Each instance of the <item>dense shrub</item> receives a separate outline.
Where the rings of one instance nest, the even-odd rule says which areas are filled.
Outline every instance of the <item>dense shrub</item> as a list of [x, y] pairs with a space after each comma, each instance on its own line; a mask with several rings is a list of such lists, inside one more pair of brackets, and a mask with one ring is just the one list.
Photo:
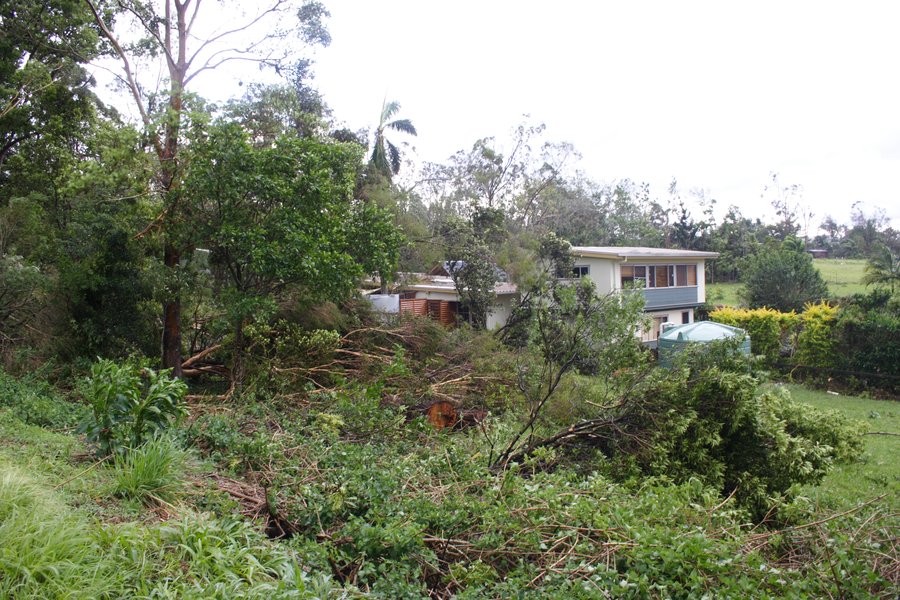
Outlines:
[[749, 334], [751, 341], [751, 351], [755, 354], [763, 356], [768, 364], [772, 364], [779, 359], [783, 345], [789, 343], [790, 337], [795, 330], [799, 323], [798, 315], [793, 312], [783, 313], [770, 308], [746, 309], [740, 309], [728, 307], [722, 307], [710, 313], [709, 318], [714, 321], [743, 329]]
[[762, 519], [783, 499], [790, 499], [797, 485], [819, 483], [835, 460], [855, 458], [861, 450], [859, 431], [835, 414], [819, 414], [794, 404], [785, 393], [770, 389], [759, 391], [758, 382], [748, 371], [741, 357], [724, 349], [720, 352], [688, 352], [679, 359], [680, 367], [657, 373], [618, 409], [607, 414], [610, 424], [597, 443], [611, 462], [610, 474], [629, 473], [670, 477], [677, 482], [697, 478], [726, 496], [731, 494], [758, 519]]
[[[751, 551], [749, 515], [732, 500], [723, 501], [720, 489], [706, 484], [700, 476], [687, 475], [678, 483], [670, 476], [635, 478], [624, 485], [596, 472], [586, 475], [557, 461], [557, 469], [540, 470], [540, 461], [553, 459], [548, 452], [498, 473], [487, 469], [483, 454], [483, 432], [451, 436], [413, 434], [386, 444], [376, 437], [359, 444], [336, 439], [313, 424], [280, 441], [285, 450], [303, 437], [303, 450], [288, 454], [268, 482], [272, 503], [293, 534], [288, 542], [313, 570], [331, 570], [338, 578], [378, 597], [456, 596], [464, 599], [527, 596], [568, 598], [606, 596], [629, 598], [699, 597], [713, 588], [722, 597], [744, 596], [794, 597], [827, 595], [836, 589], [826, 562], [774, 569], [772, 559], [786, 549]], [[846, 585], [870, 592], [889, 588], [885, 580], [865, 566], [863, 555], [853, 557], [845, 539], [841, 550], [860, 579]], [[795, 475], [790, 460], [800, 455], [791, 445], [806, 439], [779, 431], [771, 442], [785, 459], [761, 476]], [[771, 407], [769, 421], [790, 430], [790, 423], [801, 419]], [[806, 462], [828, 461], [829, 451], [808, 441]], [[486, 423], [487, 435], [512, 430], [504, 417]], [[603, 458], [594, 457], [595, 466], [604, 467]], [[748, 474], [741, 483], [756, 484]], [[760, 443], [760, 438], [747, 438], [747, 443]], [[740, 473], [758, 474], [750, 467]], [[739, 453], [736, 442], [728, 451]]]
[[759, 308], [768, 307], [782, 312], [799, 311], [807, 304], [821, 301], [828, 296], [827, 286], [812, 261], [812, 257], [806, 253], [798, 240], [789, 238], [779, 246], [766, 248], [747, 259], [742, 277], [744, 298], [750, 308]]
[[838, 309], [823, 302], [818, 304], [807, 305], [799, 317], [800, 328], [796, 338], [796, 347], [795, 360], [797, 364], [812, 367], [832, 367], [835, 362], [834, 350], [836, 341], [833, 329], [837, 315]]
[[0, 370], [0, 407], [8, 407], [16, 417], [25, 423], [57, 429], [72, 427], [85, 417], [85, 406], [68, 401], [51, 388], [46, 382], [39, 383], [29, 378], [14, 378]]
[[836, 338], [834, 357], [836, 366], [852, 372], [844, 376], [864, 384], [895, 391], [900, 390], [900, 319], [900, 300], [891, 297], [887, 292], [875, 291], [866, 296], [858, 295], [841, 309], [834, 327]]

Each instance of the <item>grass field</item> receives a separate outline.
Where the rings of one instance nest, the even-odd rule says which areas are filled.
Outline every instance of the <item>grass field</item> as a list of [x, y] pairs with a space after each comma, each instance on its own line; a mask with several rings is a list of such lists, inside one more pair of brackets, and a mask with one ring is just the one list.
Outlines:
[[792, 396], [796, 400], [824, 410], [835, 410], [850, 418], [866, 422], [869, 433], [865, 436], [866, 448], [862, 459], [856, 463], [836, 465], [820, 486], [808, 489], [807, 496], [826, 507], [835, 509], [855, 505], [886, 493], [887, 500], [896, 509], [900, 509], [900, 463], [897, 459], [900, 454], [900, 403], [888, 400], [877, 400], [843, 395], [837, 396], [798, 385], [788, 385]]
[[715, 284], [707, 284], [706, 289], [706, 296], [707, 302], [715, 305], [740, 306], [741, 302], [739, 296], [739, 291], [742, 284], [736, 283], [719, 283]]
[[814, 264], [827, 284], [831, 295], [835, 297], [841, 297], [866, 292], [866, 288], [861, 282], [867, 261], [863, 259], [814, 259]]
[[[863, 259], [814, 259], [813, 262], [827, 284], [831, 296], [837, 298], [867, 292], [866, 286], [861, 283], [867, 261]], [[707, 301], [717, 305], [740, 306], [739, 290], [742, 284], [736, 283], [707, 284]]]

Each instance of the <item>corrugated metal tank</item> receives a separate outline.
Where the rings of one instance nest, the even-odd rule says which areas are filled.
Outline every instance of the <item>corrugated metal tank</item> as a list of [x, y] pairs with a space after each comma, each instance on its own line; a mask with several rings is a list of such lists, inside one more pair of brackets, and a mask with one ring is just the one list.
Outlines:
[[742, 329], [710, 321], [700, 321], [693, 323], [679, 326], [668, 329], [658, 337], [659, 365], [665, 367], [671, 367], [676, 354], [690, 344], [695, 343], [705, 344], [713, 341], [744, 337], [737, 351], [745, 355], [750, 356], [750, 336]]

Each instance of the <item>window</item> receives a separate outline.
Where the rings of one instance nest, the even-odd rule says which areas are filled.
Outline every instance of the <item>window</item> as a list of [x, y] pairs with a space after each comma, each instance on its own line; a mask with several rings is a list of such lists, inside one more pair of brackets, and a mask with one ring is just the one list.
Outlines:
[[682, 324], [686, 324], [690, 323], [690, 311], [686, 311], [682, 312]]
[[682, 286], [693, 286], [697, 285], [697, 265], [674, 265], [675, 273], [675, 279], [676, 283], [673, 285]]
[[589, 275], [589, 266], [585, 266], [581, 265], [582, 266], [574, 266], [572, 270], [572, 278], [580, 279]]
[[639, 282], [641, 286], [649, 288], [682, 287], [697, 285], [697, 265], [693, 264], [671, 265], [622, 265], [620, 268], [622, 288], [637, 286]]
[[659, 265], [654, 267], [655, 275], [655, 281], [653, 287], [669, 287], [675, 285], [674, 278], [675, 271], [674, 270], [674, 266], [670, 265]]
[[622, 287], [627, 287], [640, 286], [647, 287], [647, 266], [621, 265], [621, 281]]

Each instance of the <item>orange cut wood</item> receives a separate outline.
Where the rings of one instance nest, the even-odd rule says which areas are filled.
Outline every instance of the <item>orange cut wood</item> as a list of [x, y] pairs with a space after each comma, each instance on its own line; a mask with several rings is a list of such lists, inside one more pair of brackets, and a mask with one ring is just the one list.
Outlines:
[[430, 405], [426, 410], [429, 422], [437, 429], [451, 428], [458, 422], [458, 414], [452, 403], [448, 401], [439, 401]]

